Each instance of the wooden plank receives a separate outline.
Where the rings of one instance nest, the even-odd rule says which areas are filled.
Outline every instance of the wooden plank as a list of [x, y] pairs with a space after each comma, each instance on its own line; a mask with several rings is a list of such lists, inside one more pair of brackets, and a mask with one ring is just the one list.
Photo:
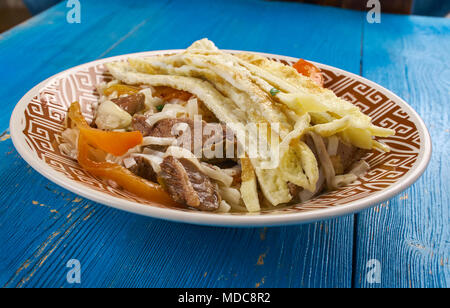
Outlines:
[[[450, 21], [446, 19], [415, 17], [403, 17], [383, 14], [381, 24], [365, 26], [363, 66], [364, 76], [392, 90], [417, 110], [429, 128], [433, 142], [433, 154], [431, 164], [423, 177], [414, 185], [398, 196], [387, 202], [358, 216], [357, 241], [357, 257], [355, 285], [359, 287], [448, 287], [450, 282], [449, 259], [449, 225], [450, 183], [449, 126], [449, 110], [448, 103], [450, 71], [449, 63], [450, 37]], [[371, 259], [378, 259], [381, 264], [381, 284], [370, 284], [366, 279], [368, 271], [366, 264]]]
[[[350, 287], [352, 272], [353, 216], [325, 222], [301, 226], [259, 229], [210, 228], [171, 223], [121, 212], [81, 199], [49, 182], [28, 167], [11, 147], [10, 139], [0, 144], [1, 172], [6, 184], [0, 188], [0, 201], [3, 206], [0, 211], [0, 246], [7, 248], [0, 251], [0, 285], [10, 287], [21, 286], [71, 287], [66, 281], [66, 262], [74, 257], [82, 263], [82, 286], [211, 287]], [[136, 20], [136, 15], [121, 14], [119, 6], [102, 7], [84, 0], [83, 4], [90, 17], [106, 10], [105, 16], [118, 16], [101, 27], [88, 26], [63, 42], [54, 43], [50, 40], [42, 44], [56, 44], [55, 49], [66, 47], [71, 57], [53, 53], [44, 57], [52, 58], [51, 67], [42, 68], [42, 64], [34, 64], [41, 55], [24, 60], [33, 67], [28, 71], [39, 72], [41, 77], [85, 59], [138, 51], [185, 47], [195, 40], [206, 36], [216, 41], [220, 47], [270, 52], [307, 58], [359, 73], [362, 14], [355, 12], [290, 3], [272, 3], [252, 0], [220, 2], [222, 1], [174, 1], [157, 9], [154, 4], [142, 3], [139, 9], [152, 18], [147, 22]], [[47, 28], [40, 23], [8, 35], [11, 45], [0, 42], [0, 47], [12, 51], [13, 44], [26, 44], [38, 27], [54, 37], [60, 35], [58, 28], [65, 21], [56, 17], [55, 28]], [[8, 82], [12, 89], [20, 89], [19, 82], [34, 83], [22, 76]], [[121, 37], [111, 37], [124, 25], [128, 27]], [[101, 42], [105, 36], [111, 43]], [[70, 50], [71, 41], [77, 48]]]
[[88, 287], [257, 287], [326, 287], [349, 286], [351, 275], [351, 239], [352, 217], [296, 227], [246, 229], [212, 228], [165, 222], [119, 211], [85, 200], [47, 181], [24, 163], [12, 146], [10, 139], [0, 143], [0, 150], [3, 162], [0, 175], [4, 178], [0, 201], [3, 206], [0, 213], [1, 234], [0, 239], [0, 284], [4, 287], [71, 287], [66, 281], [66, 263], [71, 259], [79, 259], [82, 265], [82, 287]]
[[98, 59], [107, 50], [122, 38], [127, 36], [147, 22], [165, 6], [168, 1], [155, 1], [147, 4], [148, 10], [143, 10], [139, 0], [127, 1], [127, 20], [121, 15], [122, 5], [120, 1], [111, 1], [106, 5], [96, 1], [82, 1], [81, 24], [69, 24], [66, 20], [67, 9], [64, 2], [33, 18], [4, 34], [0, 35], [0, 66], [2, 70], [0, 74], [0, 81], [2, 85], [0, 89], [1, 105], [3, 111], [0, 115], [0, 132], [6, 131], [8, 125], [9, 117], [17, 101], [30, 89], [41, 81], [59, 72], [80, 64]]
[[[359, 72], [359, 60], [361, 31], [363, 14], [358, 12], [306, 4], [277, 2], [263, 2], [256, 0], [209, 1], [202, 0], [188, 1], [174, 1], [154, 19], [144, 25], [125, 40], [118, 42], [116, 47], [103, 56], [112, 56], [149, 50], [181, 49], [186, 48], [194, 41], [206, 37], [212, 40], [222, 49], [232, 49], [265, 52], [303, 58], [325, 63], [353, 72]], [[217, 18], [202, 18], [208, 16], [209, 12], [216, 13], [222, 12]], [[195, 18], [200, 18], [203, 22], [193, 22]], [[346, 20], [347, 24], [339, 22], [342, 18]], [[351, 59], [344, 59], [350, 55], [356, 57]]]

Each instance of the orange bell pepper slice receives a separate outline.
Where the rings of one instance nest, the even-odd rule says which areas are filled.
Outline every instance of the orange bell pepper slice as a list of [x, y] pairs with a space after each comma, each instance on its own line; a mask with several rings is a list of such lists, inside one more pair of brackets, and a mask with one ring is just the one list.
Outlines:
[[302, 59], [301, 59], [292, 66], [301, 74], [312, 79], [316, 84], [322, 87], [323, 87], [324, 83], [324, 79], [322, 73], [322, 72], [318, 67], [311, 63]]
[[138, 93], [142, 89], [138, 87], [126, 85], [118, 84], [117, 84], [109, 87], [103, 91], [104, 95], [108, 96], [114, 93], [115, 92], [117, 92], [118, 96], [129, 94], [129, 95]]
[[115, 163], [103, 162], [95, 162], [89, 158], [89, 151], [90, 147], [84, 135], [80, 134], [78, 141], [78, 162], [83, 168], [83, 169], [96, 176], [107, 179], [112, 180], [124, 189], [146, 200], [168, 206], [179, 206], [164, 190], [159, 184], [153, 183], [135, 175], [127, 169], [120, 165]]
[[[98, 147], [106, 152], [105, 147], [106, 142], [100, 142], [96, 138], [105, 137], [98, 132], [108, 133], [90, 127], [81, 113], [80, 103], [76, 102], [70, 106], [68, 115], [71, 120], [80, 130], [80, 134], [78, 140], [78, 161], [82, 168], [92, 174], [99, 177], [112, 180], [124, 189], [146, 200], [169, 206], [179, 206], [164, 190], [159, 184], [153, 183], [137, 176], [119, 164], [107, 162], [98, 162], [93, 160], [89, 157], [90, 149]], [[106, 141], [113, 141], [117, 143], [121, 141], [113, 138], [116, 134], [111, 137], [106, 137]], [[134, 142], [127, 143], [129, 147], [125, 152], [130, 148], [135, 146], [137, 138]]]
[[88, 143], [96, 148], [100, 149], [106, 152], [116, 156], [121, 156], [126, 154], [128, 150], [142, 143], [143, 139], [142, 133], [137, 131], [131, 132], [113, 132], [105, 131], [89, 128], [80, 127], [80, 134], [84, 136]]
[[190, 93], [182, 90], [178, 90], [170, 87], [162, 86], [157, 86], [156, 88], [155, 86], [152, 94], [154, 97], [158, 97], [164, 100], [165, 101], [169, 101], [172, 99], [178, 99], [183, 101], [187, 101], [194, 95]]

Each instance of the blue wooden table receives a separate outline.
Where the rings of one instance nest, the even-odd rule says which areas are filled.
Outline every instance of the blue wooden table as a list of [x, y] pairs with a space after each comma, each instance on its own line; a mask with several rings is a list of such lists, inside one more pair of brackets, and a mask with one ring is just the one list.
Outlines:
[[[381, 24], [368, 24], [365, 13], [303, 4], [255, 0], [209, 1], [205, 0], [177, 1], [97, 1], [81, 0], [81, 24], [68, 24], [66, 16], [69, 11], [65, 1], [6, 33], [0, 34], [0, 128], [2, 132], [0, 146], [0, 286], [9, 287], [448, 287], [450, 283], [449, 255], [450, 151], [449, 97], [450, 83], [450, 19], [382, 14]], [[184, 48], [203, 36], [212, 39], [221, 48], [267, 52], [310, 59], [360, 74], [390, 89], [410, 103], [424, 119], [432, 135], [434, 150], [432, 161], [425, 175], [413, 186], [395, 198], [357, 215], [302, 226], [250, 229], [214, 228], [180, 224], [142, 217], [112, 209], [79, 197], [48, 181], [29, 167], [16, 152], [9, 137], [8, 123], [14, 104], [35, 84], [60, 71], [95, 59], [139, 51]], [[66, 262], [75, 258], [81, 262], [81, 284], [68, 284]], [[380, 283], [369, 278], [374, 265], [381, 270]]]

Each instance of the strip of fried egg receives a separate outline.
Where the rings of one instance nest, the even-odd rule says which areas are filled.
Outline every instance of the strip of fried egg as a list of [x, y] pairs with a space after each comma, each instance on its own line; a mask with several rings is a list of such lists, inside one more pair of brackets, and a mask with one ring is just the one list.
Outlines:
[[212, 70], [216, 74], [225, 80], [235, 88], [248, 95], [253, 103], [253, 109], [269, 122], [274, 122], [279, 123], [282, 125], [279, 133], [282, 138], [292, 129], [286, 116], [281, 109], [271, 98], [270, 94], [263, 91], [258, 85], [253, 82], [251, 74], [247, 70], [235, 65], [231, 62], [227, 61], [227, 57], [223, 55], [195, 55], [185, 54], [183, 57], [187, 64], [193, 66]]
[[167, 86], [172, 88], [189, 92], [197, 96], [219, 119], [225, 123], [229, 123], [231, 129], [241, 129], [240, 126], [231, 127], [235, 124], [245, 123], [245, 116], [230, 99], [226, 98], [209, 83], [205, 81], [195, 78], [179, 76], [159, 75], [154, 75], [139, 73], [131, 70], [128, 63], [120, 62], [106, 64], [107, 68], [114, 78], [126, 84], [134, 85], [137, 84], [143, 84], [155, 86]]
[[281, 169], [283, 173], [283, 178], [296, 185], [313, 192], [316, 190], [316, 186], [319, 176], [319, 170], [317, 160], [309, 147], [303, 142], [299, 140], [295, 140], [288, 149], [288, 152], [283, 157], [281, 161]]
[[[287, 195], [287, 189], [286, 180], [304, 188], [309, 190], [314, 191], [318, 178], [318, 165], [314, 155], [305, 144], [299, 141], [295, 147], [291, 148], [290, 143], [294, 138], [300, 138], [303, 133], [309, 126], [309, 120], [307, 121], [301, 121], [297, 122], [296, 129], [289, 134], [284, 139], [286, 150], [281, 147], [281, 156], [283, 162], [289, 162], [288, 164], [284, 163], [280, 167], [282, 181], [273, 180], [273, 184], [279, 188], [278, 193], [283, 190]], [[247, 92], [254, 93], [254, 89], [260, 90], [261, 89], [266, 92], [271, 92], [273, 87], [264, 80], [254, 75], [254, 72], [248, 72], [248, 67], [245, 69], [239, 68], [239, 60], [228, 54], [222, 53], [215, 48], [210, 48], [207, 52], [197, 49], [191, 52], [200, 53], [189, 57], [192, 65], [205, 67], [212, 64], [217, 68], [216, 74], [219, 74], [237, 88]], [[269, 172], [265, 171], [258, 174], [259, 178], [267, 178]], [[281, 178], [277, 173], [270, 175], [276, 178]], [[231, 76], [226, 74], [227, 70], [233, 73]], [[212, 54], [209, 50], [213, 50]], [[225, 63], [228, 65], [221, 65]]]
[[[280, 131], [277, 126], [272, 125], [265, 117], [263, 117], [257, 108], [258, 104], [253, 102], [247, 93], [240, 90], [234, 87], [213, 71], [208, 68], [200, 68], [186, 64], [180, 66], [183, 58], [177, 55], [175, 56], [170, 56], [164, 59], [144, 58], [130, 58], [129, 61], [131, 67], [141, 72], [147, 73], [157, 71], [164, 74], [193, 77], [198, 77], [207, 80], [212, 83], [217, 90], [233, 101], [242, 112], [246, 114], [246, 122], [242, 125], [251, 124], [258, 124], [256, 127], [257, 130], [256, 135], [259, 139], [260, 144], [269, 145], [270, 157], [280, 157], [277, 155], [278, 149], [276, 146], [272, 147], [274, 143], [270, 140], [268, 135], [264, 133], [265, 127], [261, 127], [260, 123], [265, 123], [268, 130], [274, 134], [270, 139], [280, 138], [278, 134]], [[254, 159], [256, 155], [250, 155], [256, 165], [253, 167], [258, 168], [264, 164], [264, 160]], [[286, 135], [291, 127], [285, 124], [284, 133]], [[256, 144], [253, 139], [249, 136], [248, 140], [254, 145]], [[177, 63], [177, 67], [169, 63], [173, 61]], [[257, 146], [252, 147], [246, 147], [255, 150]], [[282, 121], [287, 121], [287, 118], [283, 118]], [[271, 163], [272, 166], [278, 164], [278, 162], [275, 164]]]
[[[363, 144], [369, 149], [376, 147], [377, 143], [371, 141], [372, 136], [385, 137], [395, 134], [393, 130], [375, 126], [371, 124], [371, 119], [360, 111], [359, 108], [344, 100], [337, 97], [332, 91], [319, 87], [308, 78], [300, 74], [292, 67], [268, 59], [257, 55], [244, 53], [234, 56], [222, 52], [211, 42], [205, 39], [193, 44], [188, 50], [193, 53], [205, 56], [222, 57], [226, 60], [228, 64], [232, 63], [235, 68], [237, 63], [251, 71], [250, 78], [266, 92], [269, 92], [273, 86], [282, 91], [275, 97], [290, 108], [301, 113], [308, 112], [315, 113], [313, 119], [322, 118], [321, 124], [331, 122], [326, 131], [321, 128], [316, 129], [318, 133], [325, 137], [324, 131], [328, 135], [333, 132], [332, 128], [336, 127], [335, 134], [342, 130], [342, 123], [346, 122], [345, 129], [351, 130], [353, 129], [357, 132], [365, 131], [361, 134], [350, 133], [351, 137], [349, 141], [355, 146]], [[341, 117], [335, 119], [326, 112], [331, 112]], [[332, 117], [327, 121], [322, 121], [328, 117]], [[347, 117], [345, 121], [341, 121], [342, 117]], [[387, 149], [387, 146], [383, 146], [382, 149]]]
[[[290, 120], [278, 110], [273, 110], [271, 101], [264, 103], [265, 112], [260, 110], [262, 104], [257, 100], [262, 98], [255, 95], [253, 97], [257, 102], [252, 101], [246, 92], [241, 91], [228, 83], [228, 80], [236, 84], [236, 81], [230, 79], [234, 72], [220, 65], [216, 65], [222, 69], [213, 66], [211, 67], [202, 62], [200, 68], [196, 66], [187, 64], [182, 66], [176, 67], [169, 65], [170, 61], [177, 62], [178, 66], [185, 57], [176, 55], [164, 60], [148, 58], [142, 59], [129, 59], [130, 65], [137, 70], [164, 72], [168, 74], [197, 76], [205, 78], [214, 84], [215, 87], [236, 103], [241, 110], [247, 112], [248, 118], [244, 123], [266, 123], [269, 127], [273, 127], [270, 121], [276, 119], [283, 121], [284, 127], [281, 128], [284, 136], [287, 136], [292, 128], [286, 125]], [[273, 205], [277, 205], [289, 202], [292, 198], [288, 188], [287, 181], [283, 179], [283, 173], [280, 169], [279, 160], [273, 165], [277, 168], [269, 169], [264, 167], [266, 161], [256, 158], [252, 156], [251, 160], [258, 178], [261, 190], [268, 201]], [[251, 92], [256, 92], [261, 91], [247, 80], [247, 86], [238, 85], [242, 89], [246, 89]], [[265, 144], [272, 145], [269, 141], [269, 136], [259, 133], [260, 141]], [[278, 157], [280, 156], [272, 153], [271, 157]], [[271, 151], [277, 151], [280, 149], [275, 149], [271, 148]]]
[[[267, 93], [271, 93], [274, 87], [279, 91], [284, 91], [277, 94], [276, 99], [301, 115], [306, 112], [316, 113], [316, 117], [323, 113], [322, 118], [329, 112], [338, 116], [338, 118], [333, 118], [326, 128], [322, 127], [317, 127], [317, 132], [324, 137], [336, 134], [343, 130], [347, 130], [346, 135], [349, 142], [355, 146], [365, 149], [379, 148], [380, 149], [388, 149], [387, 146], [380, 147], [378, 143], [373, 142], [373, 136], [389, 136], [395, 133], [393, 130], [375, 126], [371, 124], [371, 119], [362, 113], [359, 108], [348, 102], [339, 98], [331, 91], [317, 86], [308, 78], [299, 74], [291, 67], [258, 56], [242, 54], [241, 58], [259, 59], [255, 62], [272, 69], [267, 70], [239, 58], [219, 51], [214, 49], [211, 51], [204, 51], [196, 49], [195, 52], [208, 58], [221, 56], [234, 66], [241, 65], [251, 72], [250, 77], [259, 87]], [[286, 77], [289, 81], [286, 81], [278, 75]]]
[[260, 206], [258, 193], [257, 188], [257, 182], [254, 169], [249, 158], [241, 158], [241, 168], [242, 172], [241, 179], [242, 179], [240, 192], [241, 190], [242, 199], [246, 207], [249, 212], [256, 212], [260, 211]]
[[[127, 84], [146, 84], [154, 86], [167, 86], [192, 93], [205, 103], [205, 104], [216, 116], [220, 120], [227, 124], [235, 132], [243, 130], [242, 125], [249, 122], [245, 115], [229, 98], [225, 97], [210, 84], [210, 83], [197, 78], [181, 76], [167, 75], [152, 75], [133, 71], [129, 64], [123, 63], [111, 63], [106, 65], [113, 77]], [[265, 170], [261, 168], [255, 167], [255, 171], [258, 177], [261, 189], [268, 201], [275, 205], [289, 202], [292, 198], [289, 192], [287, 184], [281, 177], [281, 173], [276, 170]], [[265, 162], [256, 158], [251, 160], [255, 166], [259, 166]]]
[[[130, 64], [136, 69], [147, 73], [162, 72], [168, 74], [178, 74], [205, 78], [211, 82], [223, 93], [237, 103], [242, 110], [250, 111], [250, 118], [253, 123], [260, 123], [261, 119], [255, 118], [252, 114], [257, 114], [266, 119], [268, 123], [275, 121], [283, 124], [288, 122], [288, 118], [282, 111], [279, 105], [275, 104], [268, 92], [272, 88], [264, 80], [256, 78], [244, 67], [238, 64], [239, 59], [219, 51], [211, 42], [204, 40], [199, 43], [195, 43], [182, 54], [162, 58], [130, 59]], [[289, 173], [282, 170], [270, 171], [258, 167], [258, 160], [253, 159], [262, 191], [268, 200], [274, 205], [289, 202], [291, 198], [286, 181], [282, 176]], [[283, 137], [287, 136], [292, 129], [291, 127], [282, 127], [280, 133]], [[305, 182], [306, 174], [297, 174], [303, 178], [295, 183], [303, 182], [306, 189], [312, 185]], [[305, 153], [310, 155], [304, 159], [310, 161], [315, 159], [312, 153]], [[250, 103], [241, 103], [246, 96], [250, 96]], [[297, 155], [296, 159], [300, 171], [302, 162]], [[299, 136], [303, 132], [295, 132]], [[314, 182], [314, 178], [310, 173], [310, 177]]]
[[[304, 112], [330, 112], [340, 116], [340, 118], [350, 116], [351, 118], [346, 129], [348, 131], [363, 132], [362, 134], [350, 133], [349, 141], [356, 146], [365, 145], [365, 149], [371, 149], [377, 147], [378, 143], [373, 143], [372, 136], [386, 137], [395, 134], [394, 130], [375, 126], [371, 124], [371, 119], [360, 111], [359, 108], [344, 100], [338, 97], [331, 91], [318, 86], [308, 78], [300, 74], [293, 68], [278, 62], [272, 61], [264, 57], [252, 54], [239, 54], [235, 56], [243, 60], [241, 64], [248, 68], [251, 72], [265, 80], [274, 86], [285, 92], [277, 95], [280, 100], [291, 108]], [[334, 123], [338, 130], [341, 128], [340, 123]], [[381, 148], [387, 149], [387, 145]]]
[[268, 94], [261, 90], [257, 85], [252, 82], [251, 75], [247, 70], [239, 66], [233, 66], [227, 65], [227, 59], [221, 55], [207, 56], [186, 52], [181, 54], [160, 58], [148, 57], [150, 58], [129, 58], [130, 65], [138, 71], [151, 74], [155, 72], [165, 74], [198, 77], [206, 79], [235, 102], [240, 108], [248, 113], [253, 123], [267, 122], [268, 124], [273, 123], [281, 123], [280, 131], [277, 132], [282, 138], [287, 135], [292, 128], [289, 118], [284, 114], [282, 105], [277, 105]]

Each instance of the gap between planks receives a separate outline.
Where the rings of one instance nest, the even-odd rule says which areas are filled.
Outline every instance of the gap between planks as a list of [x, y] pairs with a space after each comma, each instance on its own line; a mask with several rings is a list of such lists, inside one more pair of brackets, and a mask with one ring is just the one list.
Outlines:
[[[358, 228], [359, 214], [357, 213], [352, 216], [354, 216], [353, 223], [354, 224], [353, 229], [353, 235], [352, 258], [352, 262], [351, 285], [351, 289], [356, 287], [357, 272], [358, 262], [357, 258], [358, 256]], [[363, 12], [361, 15], [361, 36], [360, 59], [360, 76], [363, 77], [363, 67], [364, 45], [364, 40], [365, 28], [366, 16]]]

